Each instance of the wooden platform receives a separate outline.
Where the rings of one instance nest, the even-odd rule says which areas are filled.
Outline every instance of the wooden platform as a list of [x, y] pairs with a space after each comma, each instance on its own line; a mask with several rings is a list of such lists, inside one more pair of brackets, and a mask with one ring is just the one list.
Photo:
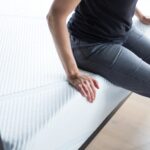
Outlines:
[[111, 119], [107, 124], [101, 131], [88, 146], [85, 150], [149, 150], [150, 148], [150, 98], [138, 95], [134, 93], [126, 100], [126, 101], [117, 112]]

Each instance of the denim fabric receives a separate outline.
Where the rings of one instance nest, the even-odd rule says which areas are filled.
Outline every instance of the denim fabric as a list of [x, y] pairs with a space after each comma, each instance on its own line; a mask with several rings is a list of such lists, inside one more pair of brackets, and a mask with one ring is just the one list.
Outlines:
[[129, 32], [128, 39], [123, 43], [115, 44], [107, 42], [103, 43], [101, 42], [91, 43], [84, 41], [81, 40], [77, 38], [72, 35], [70, 35], [70, 40], [73, 53], [74, 57], [79, 68], [98, 74], [102, 76], [114, 84], [121, 87], [129, 90], [138, 94], [148, 97], [150, 97], [150, 39], [142, 34], [135, 26], [132, 26], [131, 30]]

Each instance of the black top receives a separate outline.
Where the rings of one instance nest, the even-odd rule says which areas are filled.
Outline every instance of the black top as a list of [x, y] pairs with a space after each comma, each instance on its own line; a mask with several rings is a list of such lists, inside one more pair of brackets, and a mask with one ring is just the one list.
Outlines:
[[76, 6], [75, 11], [69, 20], [67, 24], [70, 33], [76, 37], [89, 42], [110, 42], [119, 43], [126, 40], [127, 38], [127, 34], [132, 25], [132, 18], [134, 14], [135, 10], [136, 4], [138, 0], [81, 0], [81, 2]]

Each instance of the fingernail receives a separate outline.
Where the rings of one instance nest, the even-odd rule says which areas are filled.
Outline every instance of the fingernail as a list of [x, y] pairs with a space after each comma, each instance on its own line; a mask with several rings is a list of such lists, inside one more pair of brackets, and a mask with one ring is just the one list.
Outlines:
[[91, 102], [91, 100], [92, 99], [88, 98], [88, 101]]

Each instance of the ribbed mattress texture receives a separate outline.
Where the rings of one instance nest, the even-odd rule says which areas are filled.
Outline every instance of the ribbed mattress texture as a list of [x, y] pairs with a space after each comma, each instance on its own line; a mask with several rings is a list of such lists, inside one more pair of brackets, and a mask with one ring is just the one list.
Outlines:
[[[81, 96], [73, 87], [68, 84], [65, 73], [58, 56], [55, 48], [53, 42], [50, 32], [47, 25], [46, 18], [37, 17], [9, 16], [0, 16], [0, 84], [0, 133], [3, 143], [5, 150], [25, 150], [27, 143], [43, 128], [50, 122], [54, 127], [53, 120], [65, 107], [65, 105], [74, 100], [73, 97], [78, 98], [86, 103], [86, 99]], [[114, 88], [114, 93], [118, 99], [122, 99], [128, 95], [130, 91], [120, 88], [112, 84], [100, 76], [92, 73], [80, 70], [95, 77], [100, 83], [102, 87], [99, 91], [99, 96], [103, 92], [108, 89], [110, 90]], [[140, 25], [142, 29], [147, 28]], [[72, 109], [78, 109], [72, 107]], [[108, 97], [110, 100], [110, 95]]]
[[[1, 136], [4, 142], [5, 149], [21, 150], [23, 146], [31, 136], [35, 133], [65, 104], [73, 95], [74, 89], [68, 86], [64, 72], [57, 55], [49, 32], [45, 18], [36, 17], [4, 16], [0, 16], [0, 54], [1, 52], [0, 59], [0, 110], [0, 130]], [[58, 99], [58, 95], [59, 97], [59, 102]]]

